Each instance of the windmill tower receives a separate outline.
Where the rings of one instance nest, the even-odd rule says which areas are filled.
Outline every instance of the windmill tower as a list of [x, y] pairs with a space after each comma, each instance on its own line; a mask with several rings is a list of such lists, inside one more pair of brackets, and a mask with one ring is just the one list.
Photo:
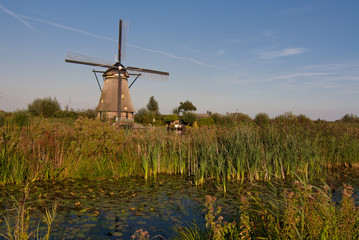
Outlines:
[[[98, 113], [98, 118], [105, 119], [115, 119], [122, 122], [133, 122], [135, 109], [133, 107], [129, 89], [139, 76], [149, 76], [146, 78], [151, 78], [154, 76], [159, 79], [163, 80], [167, 80], [169, 76], [169, 72], [164, 72], [153, 70], [127, 66], [126, 68], [121, 64], [122, 50], [122, 19], [119, 23], [118, 60], [116, 63], [112, 65], [105, 63], [101, 60], [77, 55], [71, 54], [64, 60], [67, 62], [108, 68], [106, 71], [97, 71], [93, 70], [97, 79], [96, 73], [99, 72], [103, 73], [104, 82], [101, 91], [101, 95], [96, 109]], [[129, 87], [128, 80], [131, 75], [135, 75], [136, 77]], [[98, 83], [100, 87], [99, 81]]]

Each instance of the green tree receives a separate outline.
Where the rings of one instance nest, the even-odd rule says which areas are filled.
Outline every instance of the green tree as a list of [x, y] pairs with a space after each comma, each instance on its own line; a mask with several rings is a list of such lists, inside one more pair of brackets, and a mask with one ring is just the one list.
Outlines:
[[269, 114], [263, 113], [259, 113], [255, 116], [254, 120], [256, 124], [257, 123], [259, 126], [263, 126], [268, 124], [270, 120], [269, 116], [267, 115]]
[[182, 112], [184, 113], [190, 111], [196, 111], [197, 109], [193, 104], [193, 103], [188, 100], [184, 101], [186, 102], [180, 102], [180, 106], [178, 108], [178, 112]]
[[193, 126], [194, 122], [197, 121], [197, 116], [192, 112], [184, 112], [182, 116], [182, 119], [185, 123], [190, 125]]
[[56, 111], [60, 110], [60, 105], [56, 98], [46, 97], [41, 99], [39, 98], [35, 99], [32, 103], [28, 105], [28, 110], [32, 115], [36, 116], [40, 116], [48, 118], [49, 117], [53, 117]]
[[135, 120], [138, 124], [139, 123], [147, 125], [153, 122], [153, 119], [155, 119], [155, 113], [147, 110], [146, 108], [142, 108], [138, 110], [135, 116]]
[[178, 119], [178, 116], [176, 115], [169, 115], [165, 116], [163, 120], [164, 120], [164, 122], [168, 123], [174, 121]]
[[159, 114], [159, 107], [158, 103], [155, 99], [154, 96], [151, 96], [147, 105], [146, 106], [147, 110], [151, 112], [156, 112], [154, 113]]

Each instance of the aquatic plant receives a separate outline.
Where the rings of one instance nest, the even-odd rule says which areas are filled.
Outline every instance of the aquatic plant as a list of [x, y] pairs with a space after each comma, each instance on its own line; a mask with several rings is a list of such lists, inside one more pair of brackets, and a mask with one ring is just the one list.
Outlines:
[[13, 198], [16, 207], [13, 209], [7, 210], [9, 213], [15, 211], [14, 223], [10, 222], [6, 216], [5, 220], [8, 230], [6, 234], [0, 234], [3, 238], [10, 240], [18, 240], [37, 239], [48, 240], [50, 236], [51, 227], [56, 215], [56, 211], [58, 204], [57, 202], [54, 202], [51, 211], [45, 207], [45, 215], [43, 216], [43, 220], [47, 226], [47, 230], [45, 236], [40, 232], [39, 234], [39, 227], [38, 225], [36, 233], [30, 229], [29, 223], [30, 219], [30, 208], [32, 207], [27, 207], [27, 201], [29, 197], [30, 187], [28, 182], [23, 189], [23, 195], [19, 201]]

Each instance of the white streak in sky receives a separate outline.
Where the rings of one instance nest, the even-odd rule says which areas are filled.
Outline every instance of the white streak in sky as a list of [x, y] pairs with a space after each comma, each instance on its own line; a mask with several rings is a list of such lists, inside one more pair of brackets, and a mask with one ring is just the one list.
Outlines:
[[312, 72], [307, 72], [303, 73], [296, 73], [285, 75], [275, 76], [270, 78], [264, 81], [267, 82], [273, 81], [277, 80], [290, 79], [302, 77], [311, 77], [322, 76], [326, 76], [331, 75], [330, 73]]
[[84, 30], [79, 29], [59, 24], [49, 21], [41, 19], [30, 17], [29, 16], [17, 15], [22, 18], [27, 19], [34, 21], [36, 21], [50, 25], [66, 30], [75, 32], [90, 36], [98, 38], [107, 40], [116, 42], [116, 40], [115, 39], [106, 37], [88, 32]]
[[[58, 28], [70, 31], [75, 32], [89, 36], [107, 40], [115, 42], [117, 42], [117, 40], [92, 33], [88, 32], [84, 30], [66, 26], [61, 24], [55, 23], [47, 20], [30, 17], [31, 16], [18, 15], [12, 12], [1, 5], [0, 4], [0, 8], [2, 8], [5, 12], [14, 17], [25, 24], [28, 27], [34, 31], [36, 30], [28, 23], [24, 20], [22, 19], [26, 19], [43, 23], [54, 26]], [[222, 68], [218, 66], [207, 64], [191, 58], [180, 57], [168, 52], [151, 49], [138, 46], [132, 44], [128, 44], [129, 46], [146, 51], [159, 54], [165, 55], [171, 58], [185, 61], [195, 63], [195, 64], [207, 67], [218, 69], [236, 74], [238, 74], [237, 72], [230, 70]]]
[[296, 55], [300, 54], [306, 51], [308, 49], [302, 48], [288, 48], [286, 49], [285, 49], [278, 51], [265, 52], [261, 53], [259, 58], [262, 59], [272, 59], [276, 58], [289, 56]]
[[9, 10], [0, 4], [0, 8], [6, 13], [15, 18], [21, 22], [26, 26], [33, 31], [35, 31], [36, 33], [36, 31], [31, 25], [16, 14], [13, 12]]
[[168, 52], [151, 49], [138, 46], [130, 44], [128, 44], [129, 46], [146, 51], [160, 54], [168, 56], [168, 57], [180, 60], [191, 62], [202, 66], [218, 69], [236, 74], [238, 74], [238, 72], [237, 72], [219, 67], [219, 66], [207, 64], [191, 58], [180, 57]]

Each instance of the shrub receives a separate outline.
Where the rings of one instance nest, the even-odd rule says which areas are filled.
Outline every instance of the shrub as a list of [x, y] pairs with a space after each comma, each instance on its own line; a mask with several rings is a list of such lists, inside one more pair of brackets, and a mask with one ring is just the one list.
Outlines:
[[355, 122], [359, 123], [359, 117], [353, 114], [345, 114], [340, 120], [344, 122], [351, 123], [355, 123]]
[[214, 122], [213, 118], [209, 117], [207, 117], [199, 119], [199, 125], [202, 126], [209, 126], [214, 124]]
[[0, 114], [0, 127], [2, 127], [5, 123], [5, 114], [1, 113]]
[[12, 120], [17, 126], [22, 127], [28, 125], [29, 125], [30, 121], [30, 116], [27, 111], [23, 110], [18, 110], [14, 112], [12, 116]]
[[168, 115], [164, 117], [163, 121], [167, 123], [174, 121], [178, 119], [178, 116], [173, 114], [172, 115]]
[[42, 99], [39, 98], [35, 99], [32, 103], [28, 105], [28, 110], [32, 115], [36, 116], [40, 116], [48, 118], [49, 117], [53, 117], [56, 111], [60, 110], [60, 105], [56, 98], [46, 97]]
[[246, 114], [242, 113], [236, 113], [235, 112], [234, 117], [236, 120], [236, 121], [241, 122], [251, 122], [252, 120], [250, 116]]
[[268, 124], [270, 119], [268, 115], [269, 114], [263, 113], [258, 113], [255, 117], [254, 119], [255, 123], [261, 126], [266, 125]]
[[298, 122], [303, 123], [310, 123], [313, 121], [305, 115], [303, 114], [301, 114], [297, 116], [297, 118]]
[[55, 112], [54, 117], [59, 118], [69, 118], [76, 119], [78, 116], [78, 114], [72, 110], [70, 111], [63, 110], [59, 110]]
[[86, 117], [90, 119], [95, 119], [97, 117], [97, 113], [95, 109], [90, 109], [91, 108], [87, 109], [84, 109], [75, 111], [76, 114], [80, 117], [80, 116], [82, 117]]
[[218, 125], [227, 126], [231, 126], [235, 125], [235, 120], [229, 116], [224, 116], [220, 114], [216, 113], [215, 113], [211, 115], [212, 120], [213, 119], [215, 124]]
[[197, 120], [197, 116], [192, 112], [185, 112], [184, 114], [183, 112], [182, 119], [185, 123], [189, 125], [193, 125], [196, 120]]
[[149, 125], [148, 124], [152, 123], [156, 116], [155, 112], [148, 111], [148, 110], [144, 108], [140, 108], [137, 113], [134, 117], [134, 118], [137, 123], [145, 124]]

